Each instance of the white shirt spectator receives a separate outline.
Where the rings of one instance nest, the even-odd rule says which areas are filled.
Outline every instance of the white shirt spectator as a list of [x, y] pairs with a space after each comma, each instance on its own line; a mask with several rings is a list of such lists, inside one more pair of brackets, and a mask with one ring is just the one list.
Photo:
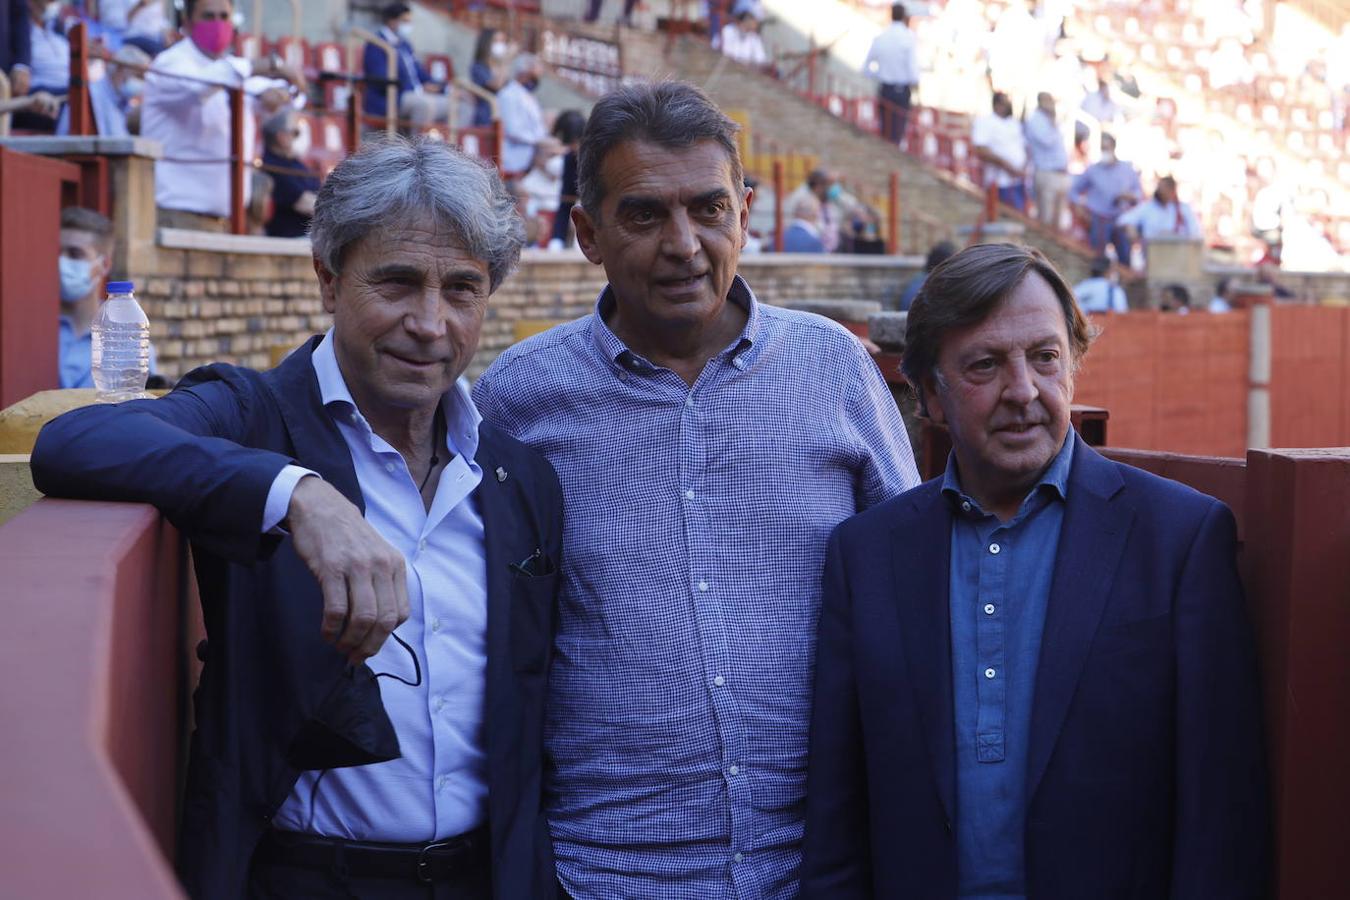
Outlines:
[[[158, 71], [147, 74], [142, 113], [142, 135], [162, 143], [164, 157], [156, 162], [156, 202], [159, 207], [221, 217], [230, 214], [230, 108], [229, 95], [221, 86], [242, 86], [251, 73], [251, 63], [244, 58], [226, 55], [214, 60], [202, 53], [191, 39], [185, 38], [157, 56], [152, 65]], [[253, 116], [245, 112], [243, 144], [247, 151], [255, 145]], [[181, 74], [212, 83], [179, 79], [163, 73]], [[244, 179], [246, 203], [250, 183]]]
[[863, 68], [865, 74], [883, 84], [917, 85], [919, 80], [916, 36], [903, 22], [893, 22], [874, 39], [868, 52]]
[[1105, 96], [1098, 90], [1087, 94], [1083, 100], [1081, 106], [1082, 110], [1095, 118], [1100, 122], [1105, 124], [1117, 120], [1121, 115], [1121, 108], [1110, 98], [1109, 93]]
[[1231, 311], [1231, 305], [1227, 300], [1217, 295], [1212, 297], [1208, 304], [1207, 309], [1209, 313], [1226, 313]]
[[[975, 147], [983, 147], [1020, 171], [1025, 170], [1027, 162], [1027, 151], [1021, 123], [1015, 116], [1001, 117], [991, 112], [975, 119], [972, 126], [972, 142]], [[1002, 188], [1022, 183], [1022, 176], [1012, 174], [992, 165], [986, 165], [985, 170], [986, 183]]]
[[743, 64], [753, 66], [762, 66], [767, 64], [768, 56], [759, 32], [750, 32], [742, 30], [736, 23], [732, 22], [723, 27], [721, 35], [721, 50], [724, 55]]
[[168, 22], [163, 3], [155, 1], [132, 8], [126, 30], [126, 37], [142, 36], [149, 37], [163, 41], [168, 27]]
[[527, 197], [527, 215], [533, 216], [542, 213], [556, 213], [560, 202], [562, 179], [535, 166], [521, 180], [520, 184]]
[[1116, 283], [1105, 277], [1091, 277], [1081, 282], [1073, 288], [1081, 310], [1086, 313], [1101, 313], [1108, 312], [1123, 313], [1128, 311], [1128, 304], [1124, 290]]
[[1159, 236], [1198, 238], [1202, 235], [1198, 221], [1188, 204], [1178, 201], [1164, 205], [1152, 198], [1135, 206], [1117, 218], [1117, 225], [1135, 227], [1145, 243]]
[[66, 93], [69, 86], [70, 60], [70, 47], [68, 39], [55, 30], [56, 19], [47, 19], [43, 25], [30, 24], [31, 48], [31, 84], [34, 89], [43, 89], [56, 94]]
[[519, 173], [527, 171], [532, 165], [536, 145], [547, 136], [542, 109], [534, 94], [517, 80], [512, 78], [497, 94], [498, 110], [503, 132], [503, 148], [502, 169], [509, 173]]

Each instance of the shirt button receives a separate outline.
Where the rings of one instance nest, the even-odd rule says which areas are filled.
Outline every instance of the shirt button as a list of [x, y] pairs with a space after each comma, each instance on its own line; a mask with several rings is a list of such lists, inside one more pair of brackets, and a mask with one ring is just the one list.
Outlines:
[[983, 609], [986, 615], [993, 615], [995, 611], [995, 606], [992, 604], [986, 604]]
[[418, 549], [419, 553], [425, 551], [427, 544], [426, 539], [420, 539], [418, 545]]
[[695, 492], [691, 490], [686, 490], [684, 493], [684, 497], [688, 500], [695, 500]]
[[994, 668], [987, 668], [984, 672], [986, 679], [992, 679], [996, 676], [996, 672]]
[[969, 501], [963, 501], [961, 507], [963, 511], [968, 512], [971, 510], [972, 506]]
[[431, 620], [431, 628], [433, 632], [439, 632], [441, 625], [439, 618], [438, 617]]
[[740, 852], [736, 852], [733, 857], [734, 861], [737, 863], [741, 863], [744, 859], [744, 855]]
[[699, 591], [705, 592], [708, 590], [709, 586], [708, 582], [704, 581], [700, 581], [698, 584]]
[[439, 712], [444, 708], [445, 704], [445, 699], [442, 697], [437, 697], [434, 703], [434, 709]]
[[437, 778], [437, 790], [443, 790], [446, 786], [448, 780], [447, 776], [442, 775]]
[[723, 676], [718, 675], [714, 677], [713, 682], [715, 686], [720, 687], [725, 684], [725, 680]]
[[695, 404], [695, 400], [692, 394], [687, 396], [685, 402], [685, 406], [692, 408]]
[[733, 764], [729, 767], [728, 771], [731, 776], [735, 776], [739, 774], [739, 767]]
[[385, 467], [387, 472], [392, 473], [396, 471], [396, 465], [392, 463], [387, 463]]
[[991, 543], [989, 546], [989, 553], [996, 555], [1001, 552], [1001, 548], [999, 544], [995, 543]]

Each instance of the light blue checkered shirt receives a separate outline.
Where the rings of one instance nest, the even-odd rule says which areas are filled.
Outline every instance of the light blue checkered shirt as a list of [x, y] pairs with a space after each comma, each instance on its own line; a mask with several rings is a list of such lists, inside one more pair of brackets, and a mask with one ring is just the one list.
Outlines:
[[886, 384], [858, 340], [837, 324], [814, 315], [761, 305], [738, 276], [728, 296], [750, 313], [742, 334], [709, 362], [691, 390], [674, 371], [659, 368], [628, 350], [602, 321], [613, 302], [606, 288], [593, 315], [553, 329], [507, 350], [478, 381], [474, 396], [484, 416], [544, 453], [558, 470], [565, 501], [564, 579], [547, 717], [547, 804], [561, 881], [578, 898], [788, 898], [796, 895], [802, 833], [810, 694], [824, 548], [829, 532], [843, 519], [919, 483], [904, 427]]

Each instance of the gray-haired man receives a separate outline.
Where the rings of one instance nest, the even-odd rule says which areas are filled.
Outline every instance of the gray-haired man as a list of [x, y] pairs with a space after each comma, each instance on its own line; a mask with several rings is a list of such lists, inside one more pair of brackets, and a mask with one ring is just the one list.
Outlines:
[[493, 172], [437, 142], [370, 144], [335, 168], [318, 195], [312, 229], [314, 268], [334, 326], [266, 374], [219, 364], [195, 371], [164, 399], [84, 409], [59, 418], [42, 432], [32, 460], [35, 484], [52, 495], [154, 503], [192, 539], [209, 640], [197, 703], [181, 845], [183, 879], [194, 897], [550, 897], [556, 886], [548, 834], [539, 810], [543, 677], [549, 658], [561, 519], [558, 482], [548, 462], [479, 418], [460, 376], [476, 348], [488, 298], [518, 260], [522, 230], [509, 195]]
[[547, 739], [549, 817], [563, 886], [577, 898], [786, 898], [795, 896], [803, 825], [806, 736], [820, 573], [827, 534], [839, 521], [918, 482], [904, 427], [882, 377], [856, 337], [821, 317], [760, 304], [736, 269], [746, 237], [750, 193], [743, 183], [733, 124], [697, 89], [679, 82], [626, 86], [595, 105], [579, 150], [580, 206], [572, 211], [580, 248], [609, 278], [593, 315], [516, 346], [497, 360], [474, 389], [485, 416], [548, 455], [562, 479], [567, 507], [566, 549], [555, 661], [550, 673]]

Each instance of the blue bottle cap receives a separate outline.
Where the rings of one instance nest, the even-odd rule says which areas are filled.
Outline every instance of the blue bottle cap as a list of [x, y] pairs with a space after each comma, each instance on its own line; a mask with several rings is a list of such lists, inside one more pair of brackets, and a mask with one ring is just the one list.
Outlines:
[[115, 281], [107, 283], [107, 289], [110, 294], [132, 293], [134, 290], [134, 283], [130, 281]]

